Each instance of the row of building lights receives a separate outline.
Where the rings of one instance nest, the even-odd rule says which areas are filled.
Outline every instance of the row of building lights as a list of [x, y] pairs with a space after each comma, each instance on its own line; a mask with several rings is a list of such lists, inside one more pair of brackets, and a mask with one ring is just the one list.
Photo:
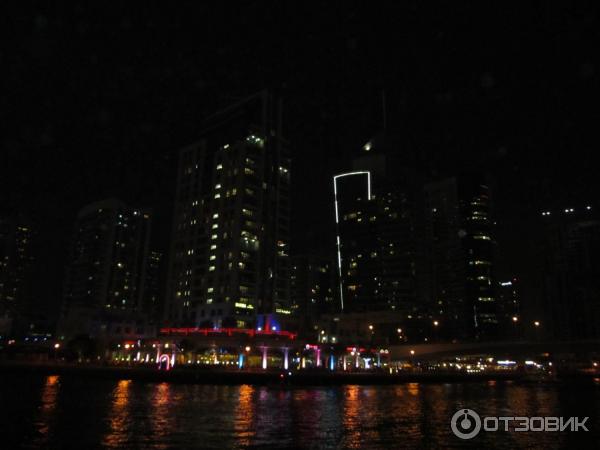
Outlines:
[[[562, 211], [565, 213], [574, 213], [576, 209], [572, 208], [567, 208]], [[551, 211], [543, 211], [542, 214], [542, 216], [549, 216], [551, 215]], [[589, 211], [592, 210], [592, 207], [588, 205], [588, 206], [585, 207], [585, 210]]]

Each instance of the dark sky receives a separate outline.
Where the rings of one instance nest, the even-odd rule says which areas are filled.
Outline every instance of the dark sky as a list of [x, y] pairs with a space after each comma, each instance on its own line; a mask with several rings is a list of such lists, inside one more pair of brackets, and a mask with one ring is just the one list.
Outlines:
[[322, 228], [330, 222], [331, 173], [344, 165], [356, 150], [382, 127], [381, 91], [386, 91], [388, 128], [402, 137], [403, 151], [416, 151], [448, 174], [469, 166], [493, 171], [497, 179], [499, 242], [504, 248], [501, 271], [512, 272], [520, 270], [507, 262], [518, 256], [519, 241], [532, 232], [524, 218], [550, 206], [585, 203], [597, 197], [599, 183], [592, 157], [598, 148], [598, 46], [600, 30], [595, 2], [523, 2], [515, 3], [445, 2], [406, 1], [393, 8], [355, 8], [345, 1], [333, 2], [227, 2], [193, 2], [168, 9], [119, 8], [116, 3], [45, 5], [7, 8], [3, 14], [1, 123], [0, 208], [27, 213], [39, 222], [44, 300], [53, 303], [60, 295], [67, 245], [77, 210], [91, 201], [114, 196], [136, 205], [156, 208], [155, 245], [162, 250], [168, 241], [176, 150], [197, 139], [202, 118], [221, 106], [266, 87], [279, 89], [285, 97], [287, 134], [294, 148], [294, 242], [298, 245], [324, 245]]

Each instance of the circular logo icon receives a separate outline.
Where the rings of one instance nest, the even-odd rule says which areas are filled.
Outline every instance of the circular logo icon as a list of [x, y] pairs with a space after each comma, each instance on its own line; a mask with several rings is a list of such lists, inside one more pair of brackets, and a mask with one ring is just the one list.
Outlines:
[[451, 420], [451, 428], [456, 437], [462, 439], [470, 439], [476, 436], [481, 429], [481, 418], [475, 411], [468, 409], [461, 409], [454, 414]]

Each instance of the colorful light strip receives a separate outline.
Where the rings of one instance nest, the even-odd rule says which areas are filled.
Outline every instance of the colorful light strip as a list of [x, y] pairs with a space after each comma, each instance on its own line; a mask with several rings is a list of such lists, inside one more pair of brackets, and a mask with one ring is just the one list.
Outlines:
[[165, 335], [179, 335], [202, 334], [206, 336], [217, 334], [224, 334], [231, 336], [234, 334], [245, 334], [251, 336], [259, 335], [263, 336], [266, 335], [281, 336], [289, 338], [291, 340], [296, 339], [297, 335], [298, 334], [287, 331], [276, 331], [271, 329], [267, 330], [261, 330], [238, 328], [194, 328], [189, 327], [185, 328], [161, 328], [158, 333]]

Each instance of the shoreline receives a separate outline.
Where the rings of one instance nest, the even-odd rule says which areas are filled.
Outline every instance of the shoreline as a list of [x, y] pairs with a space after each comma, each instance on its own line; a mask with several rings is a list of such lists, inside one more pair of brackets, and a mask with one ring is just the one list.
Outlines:
[[325, 370], [303, 371], [294, 371], [272, 370], [267, 371], [253, 370], [241, 370], [243, 371], [189, 367], [176, 368], [169, 371], [160, 371], [155, 368], [73, 364], [55, 364], [14, 361], [1, 361], [0, 366], [0, 376], [7, 373], [20, 374], [58, 375], [103, 379], [126, 379], [145, 382], [165, 382], [195, 384], [214, 384], [237, 385], [244, 384], [267, 385], [301, 385], [324, 386], [353, 384], [362, 385], [383, 385], [413, 383], [453, 383], [499, 381], [510, 381], [526, 383], [551, 383], [560, 382], [575, 375], [579, 379], [592, 379], [584, 374], [571, 374], [564, 378], [532, 378], [522, 372], [493, 372], [470, 374], [451, 372], [423, 372], [394, 374], [365, 372], [329, 372]]

